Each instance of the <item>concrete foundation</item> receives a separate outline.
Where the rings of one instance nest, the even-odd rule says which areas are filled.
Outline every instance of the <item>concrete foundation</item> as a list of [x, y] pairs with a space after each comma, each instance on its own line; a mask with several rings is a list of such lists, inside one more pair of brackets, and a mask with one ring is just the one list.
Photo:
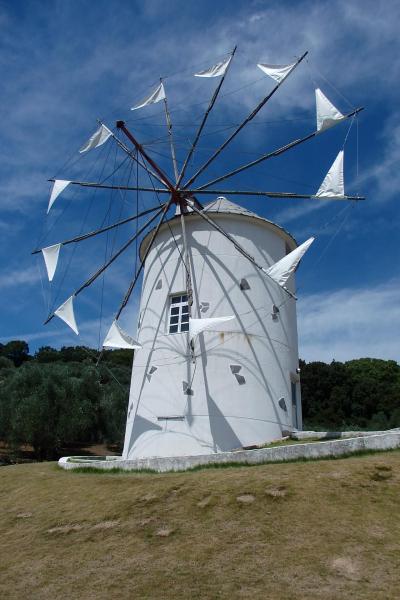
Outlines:
[[[395, 449], [400, 447], [400, 429], [383, 432], [354, 432], [358, 437], [295, 444], [266, 448], [190, 456], [168, 457], [152, 457], [137, 459], [123, 459], [119, 457], [64, 457], [59, 460], [59, 466], [65, 469], [90, 468], [109, 470], [116, 468], [126, 470], [141, 470], [150, 469], [157, 472], [184, 471], [200, 465], [220, 464], [227, 463], [258, 464], [273, 462], [290, 461], [300, 459], [314, 459], [343, 456], [362, 451], [378, 451]], [[303, 432], [308, 434], [317, 432]], [[323, 432], [326, 436], [330, 432]]]

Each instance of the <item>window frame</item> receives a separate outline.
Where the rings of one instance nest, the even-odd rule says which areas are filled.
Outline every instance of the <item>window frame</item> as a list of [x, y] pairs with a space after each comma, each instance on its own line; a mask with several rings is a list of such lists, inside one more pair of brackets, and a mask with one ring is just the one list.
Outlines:
[[189, 311], [188, 296], [186, 292], [170, 294], [169, 299], [169, 304], [167, 326], [167, 334], [172, 335], [189, 332]]

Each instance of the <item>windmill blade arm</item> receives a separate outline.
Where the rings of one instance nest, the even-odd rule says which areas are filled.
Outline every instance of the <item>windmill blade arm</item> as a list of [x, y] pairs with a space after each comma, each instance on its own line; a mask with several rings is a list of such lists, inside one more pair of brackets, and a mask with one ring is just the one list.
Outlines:
[[[194, 212], [200, 216], [205, 220], [220, 233], [230, 241], [238, 251], [258, 269], [262, 271], [267, 277], [277, 285], [279, 285], [268, 274], [266, 270], [262, 265], [258, 264], [256, 260], [227, 232], [222, 228], [212, 219], [202, 211], [198, 210], [194, 203], [192, 201], [188, 201], [188, 203]], [[296, 296], [285, 287], [279, 286], [291, 297], [297, 300]]]
[[155, 172], [152, 171], [146, 166], [143, 167], [160, 182], [169, 189], [171, 193], [175, 193], [175, 188], [167, 176], [160, 168], [157, 164], [148, 154], [143, 147], [135, 138], [132, 134], [127, 128], [124, 121], [117, 121], [116, 125], [127, 137], [130, 140], [137, 150], [142, 156], [150, 165]]
[[[158, 206], [151, 208], [136, 215], [132, 216], [100, 229], [89, 232], [76, 237], [65, 240], [60, 243], [63, 246], [73, 243], [83, 241], [90, 238], [102, 233], [110, 230], [132, 221], [136, 220], [141, 217], [160, 209], [160, 204]], [[31, 253], [32, 255], [40, 253], [43, 249], [36, 249]], [[161, 204], [161, 208], [163, 208], [165, 204]]]
[[[171, 156], [174, 172], [175, 178], [176, 183], [178, 179], [178, 170], [177, 163], [175, 146], [172, 128], [173, 130], [172, 122], [169, 110], [168, 105], [167, 97], [165, 96], [163, 101], [164, 105], [166, 121], [170, 144], [170, 148]], [[163, 81], [160, 79], [161, 83]]]
[[[135, 162], [144, 169], [152, 174], [162, 185], [166, 185], [166, 182], [156, 173], [150, 170], [146, 164], [139, 160], [139, 159], [115, 134], [111, 132], [111, 135], [116, 142], [119, 147]], [[98, 122], [102, 125], [104, 124], [101, 121]]]
[[[114, 255], [87, 280], [71, 295], [76, 297], [76, 296], [89, 286], [110, 266], [137, 238], [161, 213], [166, 214], [165, 213], [169, 203], [167, 203], [140, 228], [135, 235], [128, 240]], [[54, 316], [53, 312], [46, 320], [43, 324], [47, 324]]]
[[[84, 187], [104, 189], [111, 189], [125, 191], [135, 191], [164, 193], [171, 194], [170, 190], [164, 187], [162, 188], [145, 187], [137, 186], [115, 185], [99, 183], [95, 182], [75, 181], [70, 181], [69, 184]], [[53, 182], [57, 180], [53, 179], [48, 179], [49, 182]], [[143, 168], [147, 170], [147, 166]]]
[[[198, 189], [184, 190], [192, 195], [225, 195], [230, 196], [234, 195], [245, 196], [252, 196], [276, 198], [289, 199], [314, 199], [329, 200], [329, 198], [318, 198], [314, 195], [306, 194], [299, 194], [288, 192], [259, 191], [245, 190], [232, 190]], [[340, 200], [352, 200], [356, 201], [361, 200], [365, 200], [365, 196], [346, 196]], [[332, 198], [337, 200], [339, 198]]]
[[277, 84], [268, 95], [263, 98], [263, 99], [236, 129], [202, 166], [198, 170], [187, 182], [184, 187], [190, 186], [198, 177], [215, 159], [246, 125], [252, 120], [275, 93], [307, 55], [309, 51], [306, 51], [297, 61], [287, 75], [279, 82]]
[[[196, 191], [198, 193], [202, 190], [207, 188], [214, 184], [229, 178], [260, 163], [273, 157], [278, 156], [295, 147], [321, 134], [322, 131], [315, 130], [315, 131], [301, 138], [295, 140], [271, 152], [265, 154], [260, 157], [225, 174], [199, 187]], [[363, 110], [362, 106], [345, 115], [343, 120], [347, 119], [357, 114]]]
[[139, 278], [139, 276], [144, 267], [145, 262], [148, 255], [151, 249], [155, 239], [162, 224], [168, 210], [173, 202], [172, 197], [164, 206], [162, 210], [155, 216], [158, 216], [162, 211], [161, 217], [152, 235], [151, 239], [147, 248], [146, 249], [143, 259], [137, 272], [134, 277], [115, 316], [115, 320], [117, 320], [128, 302], [134, 288]]
[[[215, 90], [205, 113], [198, 129], [195, 137], [191, 147], [182, 167], [179, 177], [177, 181], [177, 185], [178, 187], [183, 178], [186, 171], [187, 166], [191, 158], [196, 147], [209, 115], [213, 108], [223, 84], [226, 76], [229, 70], [231, 63], [230, 62], [216, 89]], [[232, 59], [234, 57], [237, 47], [235, 46], [231, 54]]]

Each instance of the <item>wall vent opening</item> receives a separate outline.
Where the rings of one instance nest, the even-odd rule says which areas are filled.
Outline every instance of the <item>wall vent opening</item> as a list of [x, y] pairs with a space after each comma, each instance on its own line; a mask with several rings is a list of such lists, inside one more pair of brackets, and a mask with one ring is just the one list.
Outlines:
[[242, 368], [242, 366], [238, 365], [230, 365], [230, 368], [231, 372], [235, 377], [239, 385], [242, 385], [246, 383], [246, 380], [244, 376], [239, 374]]
[[147, 378], [149, 382], [150, 382], [153, 375], [157, 370], [159, 368], [153, 365], [149, 370], [146, 375]]
[[272, 312], [271, 314], [272, 318], [274, 321], [278, 320], [278, 316], [280, 312], [279, 306], [278, 308], [274, 303], [272, 307]]
[[202, 313], [206, 313], [208, 310], [210, 306], [210, 303], [208, 302], [201, 302], [199, 306], [200, 312]]
[[182, 381], [182, 384], [183, 392], [185, 395], [192, 396], [194, 395], [194, 391], [192, 389], [186, 381]]
[[245, 278], [242, 278], [240, 282], [240, 286], [239, 286], [242, 291], [249, 290], [250, 288], [250, 286], [248, 282]]
[[278, 402], [278, 404], [283, 411], [287, 412], [287, 406], [285, 400], [285, 398], [281, 397]]

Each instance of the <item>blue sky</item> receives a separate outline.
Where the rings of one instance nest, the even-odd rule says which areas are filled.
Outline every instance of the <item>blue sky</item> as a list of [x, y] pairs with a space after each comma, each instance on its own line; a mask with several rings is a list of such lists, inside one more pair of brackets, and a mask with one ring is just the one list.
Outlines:
[[[364, 356], [400, 359], [399, 339], [400, 327], [399, 175], [400, 141], [398, 76], [400, 60], [398, 30], [400, 4], [395, 1], [242, 1], [51, 1], [0, 1], [1, 136], [0, 155], [0, 342], [25, 338], [33, 351], [42, 345], [99, 344], [126, 289], [134, 267], [134, 251], [128, 253], [92, 288], [80, 295], [75, 308], [82, 335], [78, 339], [58, 318], [42, 327], [49, 307], [56, 307], [130, 236], [132, 227], [75, 247], [63, 247], [58, 272], [51, 287], [46, 281], [41, 258], [29, 254], [36, 245], [46, 246], [133, 213], [136, 197], [67, 188], [46, 218], [50, 177], [92, 179], [110, 174], [125, 158], [109, 143], [81, 157], [77, 150], [95, 130], [99, 116], [112, 128], [116, 119], [123, 119], [167, 170], [171, 170], [163, 123], [162, 103], [133, 113], [128, 109], [150, 92], [161, 76], [165, 78], [180, 161], [217, 81], [193, 78], [193, 73], [214, 63], [238, 44], [238, 51], [191, 168], [200, 165], [209, 154], [274, 85], [256, 66], [257, 62], [288, 63], [308, 49], [309, 55], [248, 127], [209, 170], [207, 180], [315, 129], [314, 89], [317, 84], [343, 113], [358, 105], [366, 108], [349, 132], [345, 146], [345, 191], [367, 195], [367, 201], [350, 207], [341, 202], [231, 198], [238, 203], [285, 226], [300, 242], [315, 234], [317, 239], [298, 270], [300, 355], [307, 360], [344, 360]], [[350, 125], [346, 122], [277, 159], [273, 159], [225, 183], [221, 187], [314, 193], [344, 142]], [[125, 329], [135, 332], [137, 296], [133, 297], [124, 317]], [[131, 165], [124, 163], [113, 177], [115, 182], [126, 183]], [[139, 207], [153, 206], [157, 199], [141, 196]]]

